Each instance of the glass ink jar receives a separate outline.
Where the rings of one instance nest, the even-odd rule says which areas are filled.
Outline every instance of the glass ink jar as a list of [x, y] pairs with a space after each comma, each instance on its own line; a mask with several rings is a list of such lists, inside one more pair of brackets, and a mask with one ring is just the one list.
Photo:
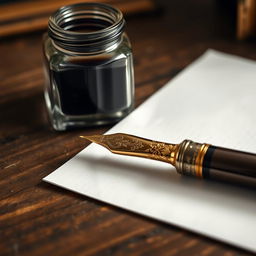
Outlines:
[[125, 22], [121, 11], [108, 5], [100, 3], [81, 3], [62, 7], [58, 10], [49, 18], [48, 29], [48, 34], [44, 35], [43, 41], [45, 76], [45, 98], [50, 120], [54, 129], [60, 131], [78, 127], [82, 127], [106, 124], [116, 122], [127, 115], [133, 109], [134, 97], [134, 80], [132, 54], [130, 42], [124, 30]]

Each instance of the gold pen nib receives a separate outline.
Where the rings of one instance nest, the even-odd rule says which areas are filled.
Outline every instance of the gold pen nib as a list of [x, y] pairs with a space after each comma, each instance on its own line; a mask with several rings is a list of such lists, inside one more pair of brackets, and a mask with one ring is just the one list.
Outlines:
[[124, 155], [133, 156], [143, 157], [166, 162], [170, 163], [174, 165], [176, 157], [177, 149], [177, 145], [154, 141], [146, 139], [131, 135], [120, 133], [116, 133], [118, 134], [104, 135], [80, 136], [80, 138], [86, 139], [97, 144], [101, 145], [109, 150], [113, 153]]

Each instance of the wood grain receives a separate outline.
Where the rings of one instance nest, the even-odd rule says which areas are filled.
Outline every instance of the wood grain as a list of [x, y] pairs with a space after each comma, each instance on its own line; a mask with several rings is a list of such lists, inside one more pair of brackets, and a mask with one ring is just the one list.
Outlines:
[[255, 29], [256, 23], [256, 1], [254, 0], [239, 0], [237, 4], [237, 39], [242, 40], [254, 35], [255, 35], [256, 27]]
[[[14, 3], [10, 3], [0, 6], [0, 37], [7, 36], [16, 34], [27, 33], [32, 31], [46, 29], [49, 17], [53, 12], [62, 6], [67, 5], [73, 4], [79, 2], [76, 0], [36, 0], [34, 1], [25, 1]], [[119, 8], [123, 13], [128, 14], [146, 12], [154, 10], [155, 6], [152, 0], [98, 0], [95, 2], [100, 2], [110, 4]], [[85, 0], [82, 2], [92, 2], [89, 0]]]
[[[185, 255], [206, 256], [221, 255], [232, 256], [253, 255], [248, 252], [220, 242], [192, 233], [171, 225], [166, 224], [122, 210], [91, 199], [42, 182], [42, 178], [53, 171], [89, 144], [77, 136], [81, 134], [91, 134], [102, 133], [110, 128], [110, 126], [98, 127], [59, 133], [52, 131], [47, 120], [43, 95], [43, 76], [41, 46], [41, 34], [34, 34], [0, 41], [1, 56], [0, 63], [0, 225], [0, 256], [21, 255], [55, 255], [98, 255], [102, 256], [117, 255], [171, 255], [178, 256]], [[164, 1], [158, 3], [163, 6], [164, 12], [154, 15], [130, 17], [127, 21], [127, 31], [133, 44], [136, 82], [136, 107], [143, 102], [207, 49], [212, 48], [256, 60], [255, 41], [237, 42], [231, 35], [228, 27], [223, 28], [214, 0], [187, 0], [186, 9], [180, 0]]]

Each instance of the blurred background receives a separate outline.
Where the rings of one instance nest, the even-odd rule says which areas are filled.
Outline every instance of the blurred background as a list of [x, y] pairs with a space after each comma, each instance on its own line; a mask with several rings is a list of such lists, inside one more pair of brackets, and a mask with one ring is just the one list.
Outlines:
[[[188, 20], [186, 9], [189, 7], [190, 12], [194, 11], [191, 5], [201, 3], [199, 7], [203, 13], [206, 5], [213, 4], [212, 8], [218, 8], [219, 14], [223, 14], [227, 19], [234, 30], [238, 39], [244, 39], [254, 34], [255, 33], [256, 7], [255, 0], [220, 0], [208, 1], [210, 0], [200, 1], [196, 0], [192, 1], [187, 1], [180, 4], [176, 1], [158, 0], [99, 0], [95, 2], [104, 2], [115, 6], [119, 8], [127, 15], [131, 15], [137, 13], [142, 13], [151, 12], [167, 5], [171, 7], [175, 12], [179, 5], [184, 10], [183, 17]], [[50, 14], [63, 5], [67, 5], [80, 2], [76, 0], [36, 0], [32, 1], [24, 0], [0, 0], [0, 36], [3, 37], [18, 34], [26, 33], [45, 29], [47, 25], [47, 21]], [[85, 2], [90, 2], [90, 0], [86, 0]]]

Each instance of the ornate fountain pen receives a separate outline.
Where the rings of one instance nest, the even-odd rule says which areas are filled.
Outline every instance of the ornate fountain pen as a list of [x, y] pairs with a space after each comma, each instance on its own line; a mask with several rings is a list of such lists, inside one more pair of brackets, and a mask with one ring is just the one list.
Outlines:
[[232, 181], [240, 181], [252, 183], [254, 184], [256, 180], [256, 154], [249, 153], [213, 146], [209, 144], [203, 144], [194, 142], [190, 140], [185, 140], [179, 144], [172, 144], [150, 140], [122, 133], [116, 133], [118, 134], [106, 135], [80, 136], [80, 137], [103, 146], [113, 153], [130, 156], [134, 156], [152, 159], [169, 163], [175, 167], [178, 173], [191, 176], [195, 176], [201, 178], [211, 178]]

